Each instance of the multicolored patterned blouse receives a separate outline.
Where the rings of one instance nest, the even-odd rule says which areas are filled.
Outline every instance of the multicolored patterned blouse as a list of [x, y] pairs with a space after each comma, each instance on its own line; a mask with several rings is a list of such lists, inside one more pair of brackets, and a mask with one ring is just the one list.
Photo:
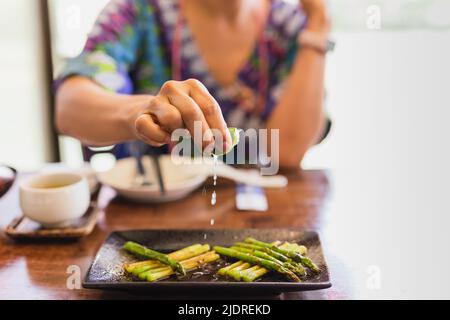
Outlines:
[[[112, 0], [100, 15], [89, 37], [81, 55], [68, 61], [59, 78], [60, 81], [72, 75], [82, 75], [88, 77], [109, 90], [120, 93], [156, 94], [162, 85], [172, 77], [172, 41], [174, 41], [174, 32], [180, 13], [178, 0]], [[265, 104], [257, 117], [237, 107], [235, 100], [230, 97], [226, 88], [221, 87], [210, 73], [207, 65], [201, 56], [187, 24], [183, 24], [180, 31], [180, 59], [181, 65], [180, 74], [183, 79], [194, 78], [200, 80], [217, 100], [229, 125], [245, 128], [256, 127], [269, 116], [277, 101], [283, 82], [287, 77], [297, 52], [297, 35], [307, 22], [298, 5], [290, 4], [282, 0], [272, 0], [269, 16], [264, 32], [268, 72], [267, 96], [264, 98]], [[240, 82], [254, 91], [258, 90], [260, 54], [257, 46], [238, 76]]]

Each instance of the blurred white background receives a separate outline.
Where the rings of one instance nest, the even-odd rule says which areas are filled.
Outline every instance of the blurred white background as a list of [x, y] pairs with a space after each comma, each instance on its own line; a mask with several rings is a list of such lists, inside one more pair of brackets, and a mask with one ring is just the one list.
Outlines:
[[0, 0], [0, 41], [1, 45], [0, 56], [0, 95], [1, 99], [0, 106], [0, 163], [6, 163], [22, 168], [35, 168], [51, 158], [50, 135], [50, 121], [48, 113], [49, 100], [46, 96], [47, 84], [45, 77], [47, 71], [45, 63], [44, 50], [44, 44], [41, 30], [39, 12], [39, 1], [19, 0], [15, 1], [5, 0]]

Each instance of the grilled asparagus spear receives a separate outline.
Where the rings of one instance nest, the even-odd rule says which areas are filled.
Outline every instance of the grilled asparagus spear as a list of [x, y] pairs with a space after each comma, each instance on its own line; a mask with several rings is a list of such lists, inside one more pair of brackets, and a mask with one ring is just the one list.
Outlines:
[[245, 253], [237, 251], [232, 249], [217, 246], [213, 249], [221, 255], [226, 256], [247, 262], [251, 264], [259, 265], [265, 268], [279, 273], [284, 275], [290, 279], [296, 282], [301, 282], [297, 275], [288, 269], [272, 261], [264, 259]]
[[254, 244], [239, 242], [235, 243], [234, 246], [236, 246], [253, 250], [263, 251], [264, 252], [278, 260], [283, 262], [287, 262], [291, 259], [282, 254], [267, 247], [262, 246]]
[[226, 275], [236, 280], [237, 281], [241, 281], [241, 271], [243, 271], [251, 267], [252, 266], [248, 263], [244, 263], [239, 266], [229, 270], [226, 273]]
[[[184, 269], [189, 271], [197, 268], [204, 264], [212, 262], [217, 260], [221, 257], [213, 251], [208, 252], [191, 258], [180, 262]], [[165, 267], [160, 269], [154, 270], [150, 270], [141, 273], [137, 275], [140, 279], [149, 281], [151, 282], [159, 280], [163, 278], [169, 277], [175, 273], [170, 267]]]
[[152, 250], [134, 242], [126, 242], [123, 248], [131, 253], [146, 259], [152, 259], [157, 260], [162, 263], [169, 266], [175, 272], [185, 275], [186, 271], [181, 264], [168, 256], [168, 255]]
[[296, 274], [300, 276], [304, 276], [306, 273], [304, 268], [300, 265], [292, 261], [288, 261], [284, 262], [280, 261], [266, 253], [261, 251], [235, 246], [237, 247], [231, 247], [230, 249], [250, 254], [263, 259], [270, 260], [290, 270]]
[[302, 255], [306, 255], [307, 253], [307, 249], [305, 246], [294, 243], [285, 242], [282, 244], [275, 244], [275, 246], [280, 247], [278, 248], [283, 249], [297, 252], [301, 254]]
[[[204, 245], [196, 244], [191, 246], [190, 246], [177, 251], [171, 253], [167, 255], [167, 256], [176, 261], [182, 261], [202, 254], [210, 250], [210, 246], [207, 244]], [[137, 274], [146, 271], [166, 267], [166, 265], [158, 261], [154, 260], [145, 260], [147, 261], [142, 261], [134, 263], [124, 265], [126, 271], [130, 273]]]
[[304, 256], [297, 252], [280, 248], [264, 242], [251, 238], [246, 238], [245, 242], [264, 247], [268, 248], [272, 250], [288, 257], [296, 261], [301, 263], [316, 273], [320, 272], [320, 269], [316, 266], [312, 260], [305, 256]]
[[227, 273], [229, 271], [243, 264], [245, 262], [241, 261], [238, 261], [234, 263], [225, 267], [221, 268], [218, 272], [219, 275], [225, 276]]
[[254, 266], [254, 267], [244, 270], [240, 272], [241, 276], [241, 279], [246, 282], [252, 282], [269, 272], [269, 270], [260, 266]]

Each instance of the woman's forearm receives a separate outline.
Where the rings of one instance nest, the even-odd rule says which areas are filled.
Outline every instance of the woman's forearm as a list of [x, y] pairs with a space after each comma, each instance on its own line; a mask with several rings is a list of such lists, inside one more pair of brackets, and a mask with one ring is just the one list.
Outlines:
[[[325, 54], [307, 46], [299, 49], [291, 73], [286, 84], [282, 95], [276, 108], [266, 124], [269, 129], [280, 129], [279, 154], [280, 165], [285, 167], [298, 168], [307, 150], [318, 141], [324, 128], [325, 120], [323, 113], [324, 81], [325, 64]], [[301, 0], [302, 5], [307, 13], [308, 19], [307, 30], [322, 35], [324, 39], [329, 35], [330, 24], [324, 3], [320, 1]]]
[[85, 144], [93, 146], [105, 146], [136, 139], [141, 140], [150, 145], [158, 147], [169, 143], [173, 132], [181, 128], [186, 128], [193, 137], [196, 133], [196, 123], [201, 123], [201, 141], [203, 148], [217, 142], [211, 130], [216, 130], [222, 134], [223, 140], [219, 147], [232, 145], [230, 135], [218, 104], [202, 84], [198, 80], [190, 79], [183, 81], [167, 81], [161, 88], [160, 92], [155, 96], [145, 95], [122, 95], [108, 92], [90, 80], [84, 77], [74, 77], [65, 81], [58, 90], [56, 100], [56, 125], [60, 133], [79, 139]]
[[282, 95], [276, 108], [267, 123], [268, 129], [279, 129], [280, 137], [279, 145], [280, 155], [280, 165], [286, 167], [298, 167], [304, 155], [309, 148], [317, 142], [323, 128], [324, 120], [322, 108], [324, 92], [324, 79], [325, 59], [324, 55], [319, 53], [312, 49], [308, 48], [304, 48], [299, 51], [291, 73], [287, 81]]
[[136, 139], [133, 129], [134, 123], [143, 102], [150, 101], [151, 96], [137, 96], [121, 95], [108, 92], [87, 78], [81, 77], [74, 77], [65, 81], [58, 90], [56, 98], [56, 118], [55, 120], [58, 131], [62, 134], [76, 138], [82, 141], [83, 144], [94, 146], [103, 146], [110, 145], [129, 140]]

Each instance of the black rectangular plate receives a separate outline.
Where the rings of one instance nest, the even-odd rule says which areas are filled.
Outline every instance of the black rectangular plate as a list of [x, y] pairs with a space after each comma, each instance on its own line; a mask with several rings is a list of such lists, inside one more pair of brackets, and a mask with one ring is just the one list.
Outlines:
[[[266, 295], [282, 293], [323, 289], [331, 287], [328, 270], [323, 254], [318, 234], [314, 232], [291, 229], [259, 229], [225, 230], [210, 229], [208, 230], [138, 230], [114, 232], [109, 236], [98, 252], [86, 275], [83, 285], [84, 288], [99, 289], [148, 291], [158, 293], [174, 293], [178, 294], [200, 292], [219, 295], [232, 293]], [[137, 260], [121, 248], [126, 241], [134, 241], [156, 250], [164, 252], [171, 252], [196, 243], [207, 243], [211, 245], [231, 246], [235, 242], [243, 240], [247, 237], [253, 237], [259, 240], [270, 242], [278, 240], [283, 241], [290, 241], [300, 243], [308, 247], [308, 256], [321, 268], [321, 273], [317, 275], [311, 275], [299, 283], [290, 282], [272, 273], [267, 274], [258, 281], [250, 283], [225, 281], [214, 276], [215, 272], [226, 262], [222, 260], [211, 267], [211, 274], [195, 276], [191, 275], [186, 279], [178, 280], [174, 277], [157, 282], [146, 282], [134, 279], [125, 273], [123, 269], [123, 264]]]

